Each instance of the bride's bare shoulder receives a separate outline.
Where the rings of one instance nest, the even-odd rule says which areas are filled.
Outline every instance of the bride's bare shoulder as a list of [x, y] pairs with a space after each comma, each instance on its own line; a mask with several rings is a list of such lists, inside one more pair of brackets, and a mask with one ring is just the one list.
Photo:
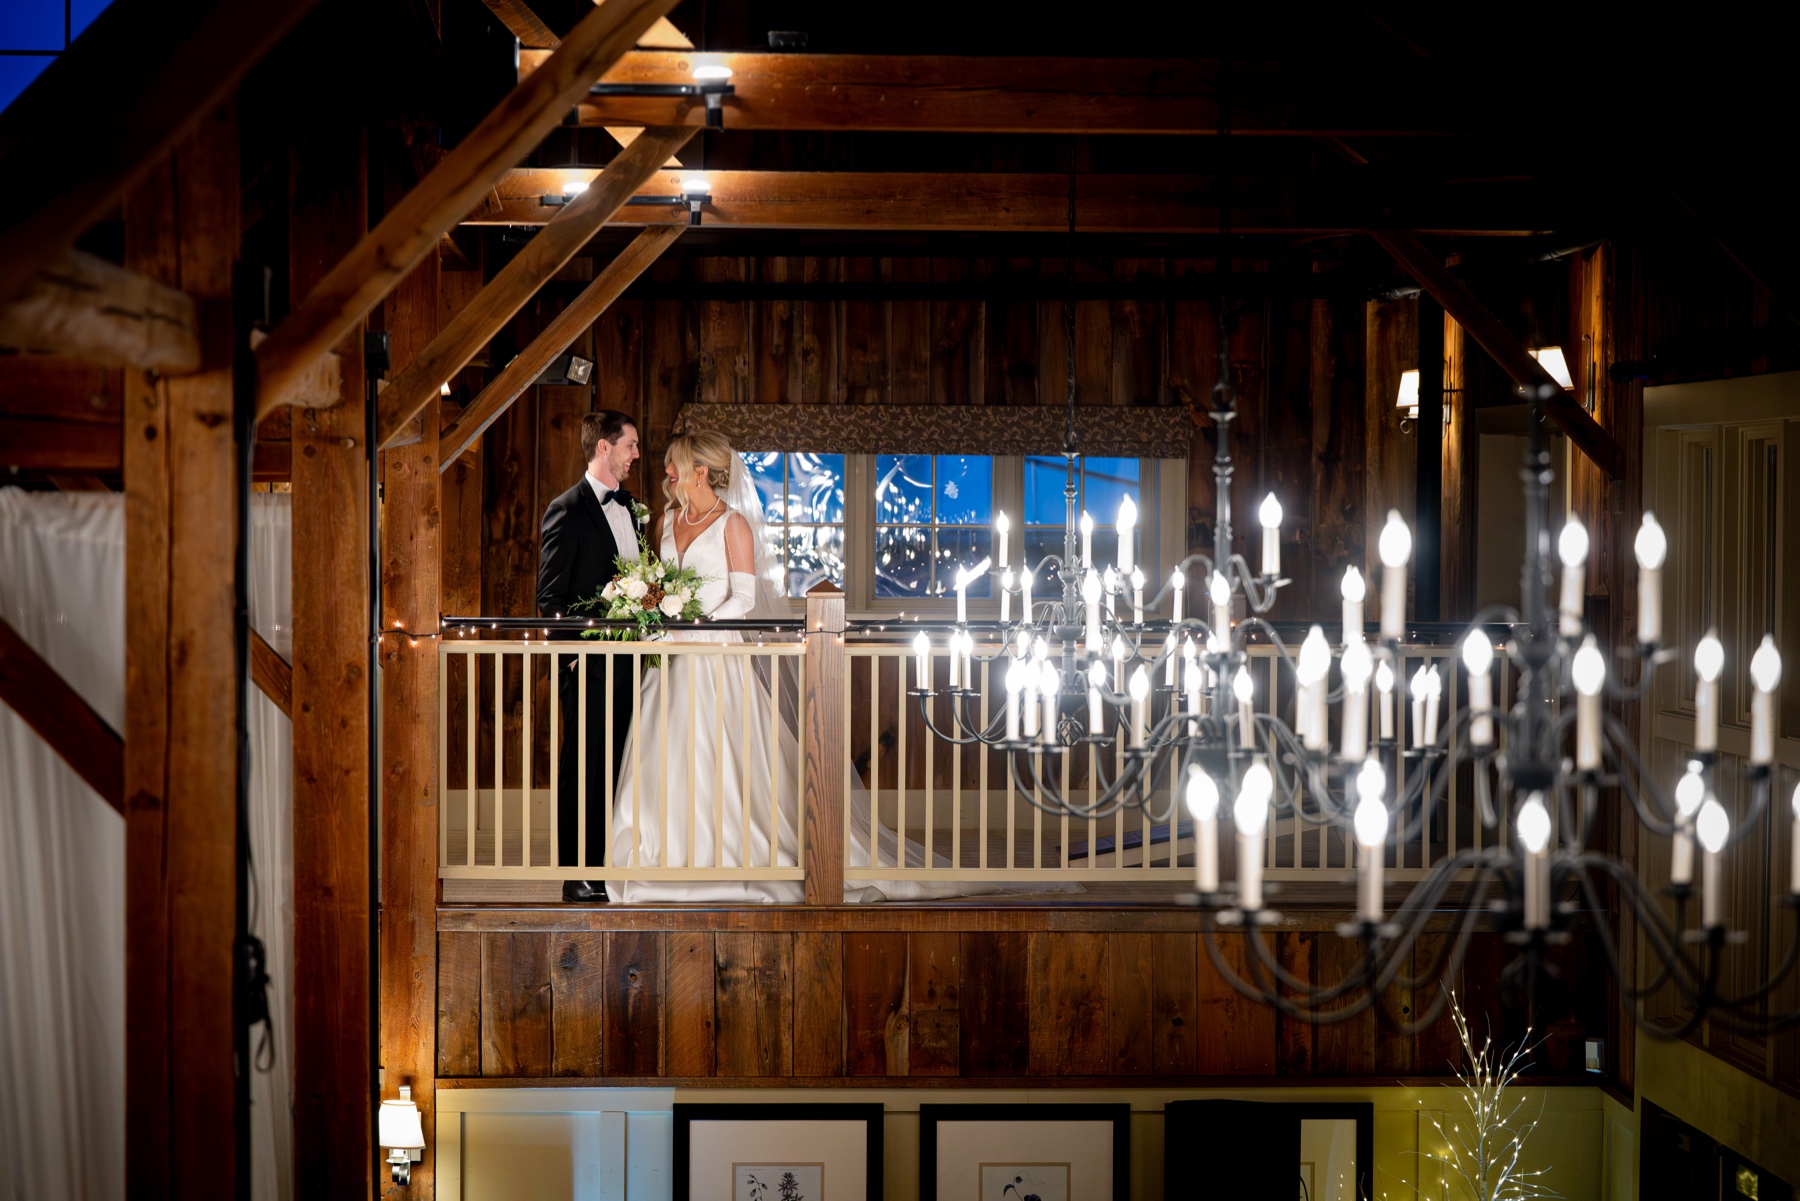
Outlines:
[[754, 572], [755, 545], [752, 530], [745, 516], [735, 508], [729, 510], [724, 518], [724, 538], [729, 571]]

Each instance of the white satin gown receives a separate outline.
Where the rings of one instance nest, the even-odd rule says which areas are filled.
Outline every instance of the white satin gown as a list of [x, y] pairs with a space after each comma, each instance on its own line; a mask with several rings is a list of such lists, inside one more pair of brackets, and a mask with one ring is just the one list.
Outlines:
[[[769, 656], [673, 654], [658, 668], [644, 668], [638, 703], [615, 790], [608, 866], [795, 868], [799, 865], [797, 769], [799, 751], [792, 727], [792, 681], [787, 716], [774, 715]], [[607, 878], [608, 897], [619, 902], [801, 903], [804, 885], [798, 880], [631, 881]], [[696, 569], [704, 581], [700, 594], [705, 613], [735, 612], [724, 541], [730, 513], [708, 526], [678, 557], [670, 519], [664, 519], [659, 552], [664, 561]], [[958, 882], [897, 881], [845, 885], [846, 902], [932, 899], [1000, 891], [997, 887]], [[868, 867], [869, 807], [852, 803], [848, 864]], [[671, 630], [666, 641], [743, 644], [738, 631]], [[896, 834], [884, 826], [879, 832], [881, 862], [894, 863]], [[924, 847], [906, 839], [905, 861], [909, 868], [925, 865]], [[947, 858], [933, 855], [933, 866], [950, 867]]]

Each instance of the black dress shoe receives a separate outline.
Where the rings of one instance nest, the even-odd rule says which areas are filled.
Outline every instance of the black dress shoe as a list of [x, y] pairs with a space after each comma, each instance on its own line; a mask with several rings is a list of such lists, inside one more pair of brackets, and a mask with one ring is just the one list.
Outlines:
[[602, 881], [570, 880], [563, 883], [563, 901], [571, 903], [603, 903], [609, 900]]

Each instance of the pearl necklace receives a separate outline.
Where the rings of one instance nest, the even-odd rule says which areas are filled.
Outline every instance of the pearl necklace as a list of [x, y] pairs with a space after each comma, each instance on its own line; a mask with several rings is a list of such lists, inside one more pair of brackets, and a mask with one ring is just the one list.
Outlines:
[[682, 519], [689, 527], [699, 527], [703, 521], [709, 520], [722, 504], [722, 499], [715, 495], [715, 504], [698, 521], [687, 516], [687, 510], [683, 510]]

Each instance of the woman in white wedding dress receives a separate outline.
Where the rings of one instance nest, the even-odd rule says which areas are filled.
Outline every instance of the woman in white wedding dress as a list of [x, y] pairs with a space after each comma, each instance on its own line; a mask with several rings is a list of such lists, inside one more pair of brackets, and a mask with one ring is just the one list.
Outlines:
[[[614, 795], [608, 866], [797, 868], [799, 799], [796, 789], [795, 680], [774, 666], [797, 661], [766, 656], [673, 654], [657, 669], [646, 668]], [[706, 432], [675, 438], [665, 455], [667, 511], [661, 524], [657, 553], [665, 562], [699, 571], [704, 614], [714, 619], [787, 617], [786, 605], [776, 590], [754, 487], [739, 457], [722, 436]], [[628, 880], [607, 878], [608, 895], [619, 902], [800, 903], [804, 886], [797, 880], [702, 881]], [[981, 885], [897, 881], [845, 888], [846, 901], [916, 900], [998, 891]], [[850, 867], [868, 866], [868, 805], [851, 805]], [[744, 638], [735, 631], [670, 630], [668, 641], [740, 644]], [[880, 829], [880, 862], [895, 862], [895, 833]], [[907, 839], [904, 858], [908, 867], [924, 866], [924, 849]], [[935, 866], [950, 866], [942, 856], [933, 856]]]

